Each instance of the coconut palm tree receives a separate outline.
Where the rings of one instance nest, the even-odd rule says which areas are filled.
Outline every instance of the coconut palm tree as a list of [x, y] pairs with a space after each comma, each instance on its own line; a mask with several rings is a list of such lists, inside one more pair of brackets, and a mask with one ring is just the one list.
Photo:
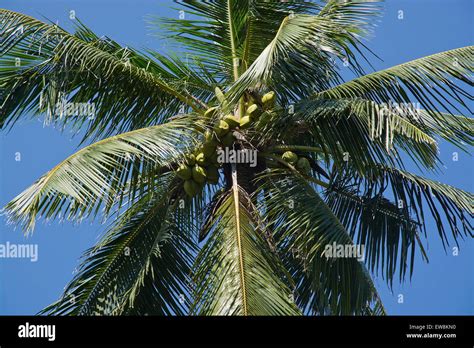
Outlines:
[[[442, 138], [467, 152], [473, 141], [473, 122], [468, 116], [474, 47], [463, 47], [424, 57], [385, 70], [364, 74], [372, 53], [362, 42], [381, 9], [375, 1], [241, 1], [233, 0], [199, 1], [189, 0], [178, 2], [186, 18], [151, 18], [162, 34], [179, 45], [181, 53], [164, 55], [150, 50], [142, 52], [97, 35], [76, 19], [74, 33], [19, 13], [0, 9], [0, 74], [1, 100], [0, 125], [5, 130], [27, 115], [44, 115], [47, 124], [83, 132], [82, 148], [42, 176], [3, 208], [9, 220], [30, 234], [38, 217], [71, 221], [98, 220], [107, 227], [100, 241], [86, 252], [77, 273], [59, 300], [40, 312], [44, 314], [94, 315], [302, 315], [384, 315], [385, 311], [371, 277], [380, 274], [390, 284], [412, 275], [415, 251], [428, 258], [423, 246], [426, 222], [433, 219], [444, 246], [472, 235], [472, 193], [406, 171], [405, 164], [416, 164], [422, 174], [439, 173], [438, 141]], [[364, 261], [346, 254], [330, 255], [328, 247], [350, 249], [361, 244], [366, 248]], [[71, 117], [77, 102], [94, 105], [94, 117]], [[345, 83], [340, 74], [341, 64], [353, 70], [355, 78]], [[257, 156], [256, 164], [249, 161], [251, 154]]]

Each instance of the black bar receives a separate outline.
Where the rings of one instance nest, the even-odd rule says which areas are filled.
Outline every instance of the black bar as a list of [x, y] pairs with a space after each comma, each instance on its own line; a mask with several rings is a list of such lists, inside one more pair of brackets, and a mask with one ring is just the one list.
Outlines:
[[[472, 347], [474, 340], [474, 321], [472, 316], [398, 316], [376, 317], [249, 317], [245, 318], [229, 317], [51, 317], [29, 316], [0, 316], [0, 348], [6, 348], [18, 345], [51, 346], [69, 344], [107, 345], [128, 344], [133, 346], [146, 345], [165, 345], [188, 344], [193, 346], [202, 345], [247, 344], [270, 345], [281, 344], [290, 346], [328, 344], [371, 345], [384, 344], [407, 344], [431, 346], [440, 344], [452, 346], [464, 345]], [[36, 328], [31, 325], [55, 325], [54, 341], [43, 338], [19, 337], [20, 329], [23, 335], [42, 331], [44, 336], [49, 336], [46, 327]], [[422, 337], [407, 337], [407, 335], [421, 335]], [[444, 335], [435, 338], [429, 334]]]

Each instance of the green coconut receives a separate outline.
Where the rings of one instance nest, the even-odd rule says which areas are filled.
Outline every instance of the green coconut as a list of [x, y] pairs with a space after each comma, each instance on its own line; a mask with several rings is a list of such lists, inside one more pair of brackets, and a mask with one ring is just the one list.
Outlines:
[[286, 151], [284, 154], [283, 152], [282, 159], [285, 161], [291, 164], [293, 164], [297, 163], [298, 159], [298, 157], [294, 152], [290, 151]]
[[274, 107], [276, 99], [275, 92], [273, 91], [271, 91], [262, 96], [262, 97], [261, 101], [265, 109], [270, 109]]
[[219, 180], [219, 174], [218, 167], [214, 165], [210, 165], [207, 169], [206, 171], [207, 173], [207, 182], [211, 184], [217, 184]]
[[251, 124], [251, 120], [249, 116], [245, 116], [241, 118], [240, 123], [240, 127], [241, 129], [245, 129], [249, 127]]
[[229, 129], [229, 124], [226, 122], [222, 120], [220, 120], [218, 125], [214, 128], [214, 130], [218, 137], [221, 137], [228, 133]]
[[198, 154], [197, 153], [196, 159], [196, 163], [201, 166], [207, 166], [209, 163], [208, 159], [204, 153], [202, 152]]
[[251, 119], [255, 119], [259, 117], [261, 115], [262, 111], [258, 106], [257, 104], [253, 104], [247, 109], [246, 113]]
[[199, 186], [195, 181], [191, 180], [186, 180], [184, 184], [184, 189], [187, 195], [191, 197], [195, 196], [200, 190]]
[[191, 179], [192, 175], [192, 169], [188, 166], [184, 164], [182, 164], [178, 169], [176, 172], [177, 176], [184, 180], [188, 180]]
[[297, 169], [298, 169], [303, 172], [306, 173], [310, 172], [311, 168], [311, 167], [310, 163], [308, 159], [304, 157], [300, 157], [302, 158], [299, 158], [296, 164]]
[[192, 174], [193, 180], [197, 182], [198, 183], [204, 183], [206, 179], [206, 170], [202, 167], [198, 165], [195, 165], [192, 169]]
[[234, 137], [232, 133], [233, 132], [228, 132], [221, 140], [221, 142], [224, 147], [228, 147], [232, 145], [234, 141]]
[[239, 120], [233, 115], [229, 114], [229, 115], [224, 116], [223, 120], [228, 124], [231, 129], [238, 127], [240, 124]]

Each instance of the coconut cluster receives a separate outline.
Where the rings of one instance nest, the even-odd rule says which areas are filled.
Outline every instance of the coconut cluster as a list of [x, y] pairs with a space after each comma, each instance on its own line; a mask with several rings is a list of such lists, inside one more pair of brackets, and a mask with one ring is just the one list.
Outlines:
[[[244, 130], [248, 128], [257, 122], [266, 122], [271, 116], [269, 111], [275, 106], [275, 94], [272, 90], [261, 97], [261, 106], [257, 105], [254, 101], [250, 101], [247, 105], [244, 116], [239, 119], [233, 114], [224, 115], [218, 119], [211, 131], [206, 131], [203, 144], [193, 153], [186, 156], [185, 162], [176, 170], [176, 175], [184, 181], [184, 189], [187, 194], [192, 197], [201, 192], [206, 183], [211, 184], [217, 184], [219, 180], [219, 169], [221, 165], [218, 161], [218, 156], [217, 151], [218, 147], [223, 148], [232, 146], [235, 140], [233, 130], [238, 129]], [[204, 114], [205, 118], [210, 119], [214, 118], [219, 112], [219, 107], [211, 107]]]
[[176, 171], [177, 176], [183, 180], [184, 180], [184, 189], [187, 194], [192, 197], [201, 192], [206, 183], [211, 184], [217, 184], [219, 180], [219, 168], [221, 165], [218, 161], [217, 149], [218, 143], [213, 137], [212, 133], [208, 131], [205, 135], [205, 142], [193, 153], [186, 156], [185, 161]]
[[262, 108], [252, 100], [247, 103], [248, 105], [245, 114], [240, 121], [240, 129], [246, 129], [257, 122], [263, 125], [267, 124], [270, 120], [272, 116], [271, 111], [275, 106], [276, 99], [275, 92], [271, 91], [262, 96], [261, 101]]
[[287, 151], [285, 152], [284, 152], [281, 158], [286, 162], [292, 165], [301, 172], [305, 174], [308, 174], [311, 170], [311, 166], [309, 160], [305, 157], [299, 157], [298, 155], [291, 151]]

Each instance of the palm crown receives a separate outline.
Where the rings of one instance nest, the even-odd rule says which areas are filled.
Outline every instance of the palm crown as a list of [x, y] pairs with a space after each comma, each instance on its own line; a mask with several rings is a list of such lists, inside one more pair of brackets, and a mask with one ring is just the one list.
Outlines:
[[[281, 2], [221, 0], [201, 2], [192, 0], [179, 2], [189, 19], [160, 18], [152, 20], [184, 49], [186, 59], [151, 51], [141, 52], [96, 35], [77, 19], [74, 33], [15, 12], [0, 9], [0, 126], [8, 128], [27, 112], [46, 115], [46, 122], [86, 132], [83, 141], [92, 142], [49, 171], [4, 207], [10, 221], [31, 232], [38, 216], [76, 221], [100, 217], [112, 220], [99, 243], [86, 252], [80, 269], [59, 300], [42, 311], [48, 314], [185, 314], [218, 315], [386, 314], [370, 275], [380, 272], [389, 284], [412, 273], [416, 249], [427, 257], [421, 241], [426, 219], [434, 219], [443, 244], [471, 235], [472, 194], [405, 171], [404, 162], [413, 160], [424, 172], [437, 171], [439, 163], [436, 135], [467, 151], [473, 140], [473, 121], [460, 115], [470, 111], [465, 101], [473, 98], [465, 89], [471, 85], [473, 47], [457, 48], [366, 75], [357, 59], [370, 53], [361, 42], [381, 8], [372, 1]], [[328, 245], [351, 245], [355, 243], [365, 245], [365, 262], [349, 257], [330, 258], [324, 251]], [[56, 109], [62, 103], [94, 103], [95, 118], [67, 117]], [[256, 165], [217, 160], [225, 148], [256, 153]], [[343, 60], [359, 77], [343, 83], [337, 63]], [[420, 108], [404, 107], [416, 100]]]

